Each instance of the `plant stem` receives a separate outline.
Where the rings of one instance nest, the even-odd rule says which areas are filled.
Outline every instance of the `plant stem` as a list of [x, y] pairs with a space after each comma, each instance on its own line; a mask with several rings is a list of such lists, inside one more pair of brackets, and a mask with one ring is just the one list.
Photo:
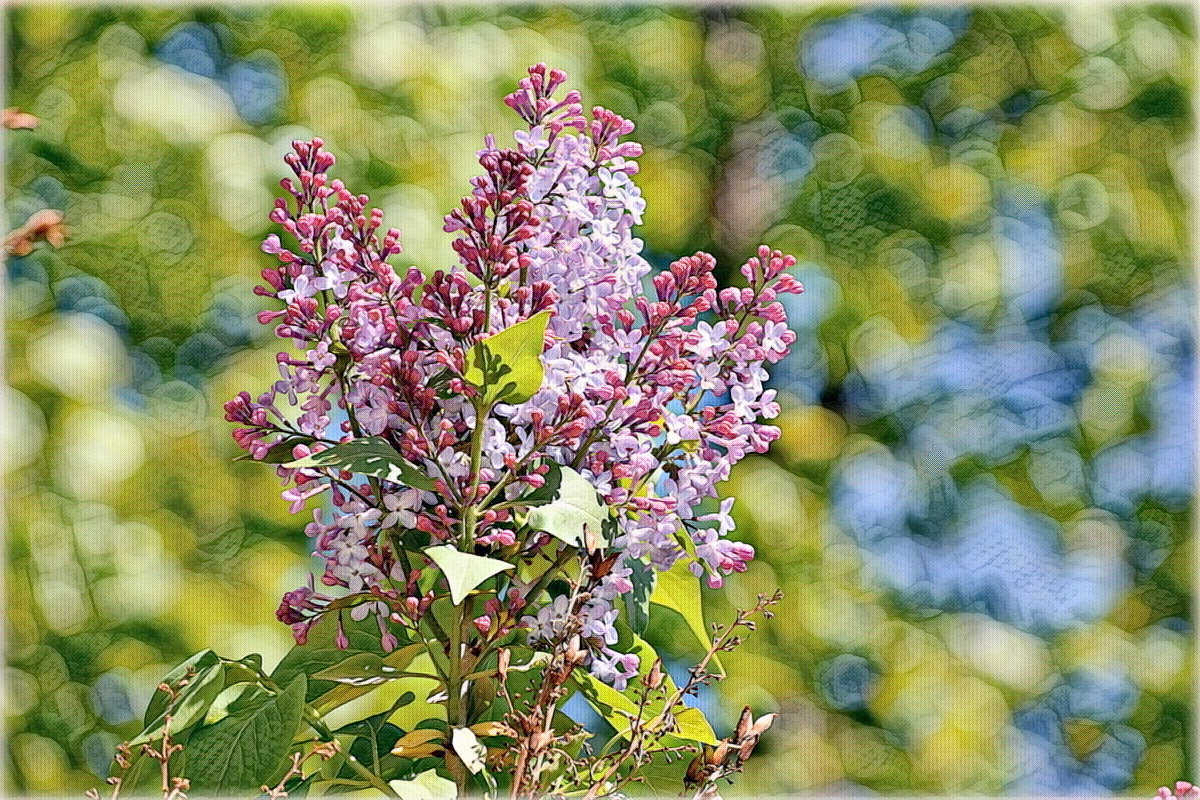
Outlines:
[[477, 397], [471, 400], [475, 413], [475, 422], [470, 441], [470, 467], [471, 485], [462, 510], [463, 514], [460, 527], [460, 549], [469, 547], [471, 536], [474, 532], [479, 513], [478, 492], [481, 481], [479, 473], [482, 457], [482, 450], [486, 419], [491, 409], [489, 404]]
[[345, 759], [345, 763], [351, 767], [356, 773], [360, 775], [374, 787], [382, 792], [387, 796], [393, 798], [399, 798], [400, 796], [390, 785], [347, 752]]
[[[463, 701], [464, 676], [466, 672], [463, 656], [462, 636], [466, 610], [465, 600], [464, 603], [454, 607], [453, 620], [450, 633], [450, 660], [446, 700], [447, 722], [451, 728], [467, 727], [467, 710]], [[467, 783], [469, 778], [465, 765], [451, 749], [446, 755], [446, 763], [455, 783], [457, 798], [463, 800], [467, 797]]]

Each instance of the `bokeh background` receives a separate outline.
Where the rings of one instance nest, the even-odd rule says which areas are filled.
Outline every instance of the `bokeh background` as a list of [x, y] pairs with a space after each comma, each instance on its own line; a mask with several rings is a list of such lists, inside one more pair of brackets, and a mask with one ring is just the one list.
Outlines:
[[[375, 199], [404, 234], [403, 262], [434, 269], [454, 260], [440, 218], [465, 190], [483, 134], [516, 127], [501, 98], [534, 60], [565, 68], [586, 97], [637, 121], [648, 210], [640, 232], [652, 263], [708, 248], [731, 270], [761, 241], [797, 254], [807, 292], [790, 303], [800, 340], [772, 377], [784, 400], [783, 437], [770, 456], [746, 459], [731, 482], [742, 536], [760, 551], [749, 571], [706, 599], [712, 619], [779, 585], [788, 595], [776, 619], [725, 661], [732, 676], [704, 700], [728, 726], [743, 703], [784, 714], [734, 793], [1151, 794], [1158, 785], [1192, 775], [1193, 683], [1194, 286], [1190, 249], [1194, 19], [1182, 7], [897, 8], [408, 7], [334, 4], [210, 7], [24, 5], [6, 9], [9, 102], [37, 116], [37, 128], [6, 132], [8, 229], [42, 208], [62, 210], [69, 237], [6, 263], [7, 377], [2, 414], [7, 503], [6, 792], [74, 794], [96, 784], [166, 668], [201, 647], [277, 660], [291, 643], [273, 608], [308, 572], [302, 523], [288, 514], [272, 471], [237, 461], [221, 402], [272, 380], [274, 345], [251, 289], [267, 259], [258, 249], [289, 140], [319, 134], [339, 156], [338, 176]], [[683, 665], [691, 654], [669, 625], [651, 632]]]

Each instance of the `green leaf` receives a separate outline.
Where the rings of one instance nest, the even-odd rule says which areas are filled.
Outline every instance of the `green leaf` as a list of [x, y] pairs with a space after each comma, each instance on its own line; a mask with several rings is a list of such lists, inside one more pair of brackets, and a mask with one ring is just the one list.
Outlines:
[[[630, 727], [630, 718], [638, 716], [639, 708], [634, 692], [642, 692], [641, 678], [648, 674], [658, 656], [655, 650], [640, 637], [632, 634], [630, 646], [624, 649], [639, 656], [639, 676], [630, 680], [627, 692], [619, 691], [583, 670], [574, 670], [572, 678], [584, 698], [616, 729], [618, 737], [627, 735]], [[679, 707], [675, 714], [675, 729], [669, 736], [715, 745], [718, 739], [700, 709]], [[677, 687], [669, 675], [664, 674], [662, 688], [652, 693], [641, 718], [648, 722], [663, 712], [668, 698], [676, 693]]]
[[425, 552], [442, 571], [446, 578], [454, 606], [461, 604], [468, 594], [486, 580], [502, 571], [513, 569], [513, 565], [504, 561], [462, 552], [448, 545], [427, 548]]
[[472, 774], [477, 774], [484, 770], [485, 766], [484, 760], [486, 756], [487, 749], [478, 739], [475, 733], [470, 728], [453, 728], [451, 742], [454, 751]]
[[306, 678], [300, 674], [280, 694], [253, 702], [215, 723], [201, 727], [192, 735], [187, 748], [187, 772], [193, 792], [198, 795], [222, 795], [257, 791], [261, 785], [268, 783], [280, 767], [301, 722], [306, 688]]
[[429, 770], [418, 775], [411, 780], [393, 780], [388, 783], [403, 800], [454, 800], [457, 796], [457, 789], [454, 782], [438, 775], [436, 770]]
[[359, 735], [377, 734], [384, 726], [388, 718], [397, 710], [413, 703], [417, 697], [412, 693], [405, 691], [385, 710], [369, 716], [344, 725], [336, 730], [337, 733], [348, 733]]
[[367, 652], [357, 653], [332, 666], [313, 673], [312, 678], [332, 681], [357, 687], [376, 685], [412, 675], [400, 669], [425, 650], [425, 644], [418, 642], [398, 649], [385, 656]]
[[549, 311], [541, 311], [529, 318], [478, 342], [475, 346], [473, 356], [463, 377], [470, 383], [482, 390], [485, 400], [518, 403], [528, 400], [541, 386], [544, 376], [541, 358], [545, 333], [550, 316]]
[[[281, 686], [288, 684], [299, 674], [312, 678], [307, 682], [306, 701], [323, 713], [371, 691], [374, 685], [359, 687], [311, 677], [316, 673], [340, 663], [360, 653], [381, 653], [380, 638], [377, 621], [370, 616], [360, 621], [346, 618], [344, 626], [349, 645], [345, 650], [337, 648], [335, 641], [338, 621], [335, 614], [331, 614], [318, 621], [309, 632], [307, 644], [294, 646], [279, 663], [270, 676], [273, 682]], [[402, 663], [388, 662], [399, 669], [409, 662]], [[388, 656], [394, 656], [406, 648], [402, 647]]]
[[[712, 640], [704, 618], [699, 578], [693, 575], [688, 568], [689, 559], [681, 558], [674, 563], [670, 569], [657, 573], [655, 588], [649, 598], [649, 603], [667, 608], [679, 613], [704, 650], [711, 646]], [[724, 672], [718, 661], [716, 667]]]
[[[320, 695], [312, 704], [319, 713], [324, 714], [370, 692], [387, 681], [364, 680], [355, 683], [336, 681], [334, 688]], [[417, 656], [424, 651], [425, 645], [420, 642], [395, 651], [384, 658], [385, 665], [399, 668], [406, 665], [414, 658], [414, 654], [410, 648], [418, 648]], [[409, 677], [406, 673], [398, 677]]]
[[[165, 701], [165, 694], [160, 692], [155, 697], [163, 696], [164, 701], [161, 705], [163, 711], [149, 723], [139, 735], [130, 741], [130, 745], [135, 747], [160, 737], [167, 723], [167, 716], [171, 716], [170, 731], [173, 736], [190, 728], [204, 719], [210, 707], [218, 697], [224, 688], [224, 667], [219, 661], [198, 671], [189, 683], [181, 689], [178, 700], [169, 707]], [[172, 683], [180, 679], [176, 678]]]
[[265, 689], [253, 683], [243, 682], [226, 687], [213, 701], [204, 718], [204, 725], [213, 724], [243, 708], [257, 704], [268, 695]]
[[689, 740], [713, 745], [717, 744], [717, 738], [710, 724], [700, 709], [693, 707], [688, 707], [675, 714], [676, 731], [673, 735]]
[[560, 466], [561, 480], [558, 495], [553, 501], [532, 509], [528, 516], [527, 523], [531, 529], [547, 532], [567, 543], [579, 547], [585, 547], [585, 527], [604, 546], [603, 522], [608, 516], [608, 509], [599, 501], [595, 487], [574, 469]]
[[[204, 672], [219, 665], [220, 660], [216, 653], [210, 649], [205, 649], [195, 654], [174, 668], [163, 678], [162, 682], [173, 686], [186, 675], [189, 668], [194, 668], [198, 677]], [[147, 726], [162, 714], [167, 707], [169, 699], [166, 693], [156, 690], [150, 701], [144, 717], [144, 724]]]
[[366, 437], [335, 445], [327, 449], [284, 464], [288, 468], [324, 468], [344, 470], [428, 491], [433, 491], [434, 481], [407, 462], [383, 437]]
[[629, 577], [634, 589], [624, 595], [627, 617], [631, 629], [638, 634], [644, 633], [649, 623], [649, 611], [650, 597], [655, 585], [655, 569], [640, 559], [626, 558], [624, 563], [633, 570]]
[[[369, 766], [379, 775], [396, 774], [402, 763], [400, 758], [389, 753], [394, 745], [405, 734], [401, 728], [387, 721], [397, 710], [412, 703], [416, 696], [411, 692], [404, 692], [387, 709], [338, 728], [335, 732], [344, 743], [348, 734], [354, 736], [348, 748], [348, 753], [361, 763]], [[327, 777], [341, 776], [352, 779], [362, 778], [342, 761], [341, 765], [326, 762], [321, 771]], [[347, 753], [344, 749], [341, 755], [345, 757]]]

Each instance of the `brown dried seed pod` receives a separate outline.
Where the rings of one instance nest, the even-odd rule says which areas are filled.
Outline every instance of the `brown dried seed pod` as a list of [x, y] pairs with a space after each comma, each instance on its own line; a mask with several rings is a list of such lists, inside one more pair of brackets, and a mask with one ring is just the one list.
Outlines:
[[741, 713], [735, 731], [734, 740], [739, 742], [749, 734], [753, 723], [753, 716], [750, 707], [746, 706]]
[[758, 736], [754, 735], [742, 740], [737, 756], [737, 761], [739, 764], [749, 758], [757, 744], [759, 740]]
[[665, 679], [663, 672], [661, 659], [656, 659], [645, 679], [647, 686], [651, 689], [657, 689], [663, 685]]
[[705, 763], [705, 756], [703, 753], [691, 761], [684, 776], [685, 786], [696, 786], [705, 782], [707, 775], [707, 767]]
[[779, 715], [776, 713], [769, 713], [758, 718], [754, 723], [751, 729], [751, 733], [755, 735], [760, 736], [768, 730]]
[[610, 573], [619, 555], [615, 553], [597, 562], [592, 571], [593, 578], [598, 579], [602, 578]]

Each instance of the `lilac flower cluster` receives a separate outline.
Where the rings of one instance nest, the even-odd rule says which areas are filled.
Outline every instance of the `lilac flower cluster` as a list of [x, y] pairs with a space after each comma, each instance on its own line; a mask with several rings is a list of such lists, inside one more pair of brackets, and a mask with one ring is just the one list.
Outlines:
[[[511, 562], [529, 558], [558, 541], [523, 524], [529, 495], [544, 485], [553, 464], [570, 466], [592, 483], [613, 514], [614, 533], [605, 555], [619, 554], [604, 574], [592, 580], [581, 614], [594, 674], [620, 687], [637, 669], [637, 658], [614, 651], [618, 597], [632, 590], [632, 559], [665, 569], [692, 551], [690, 569], [714, 588], [754, 557], [752, 547], [729, 540], [731, 499], [707, 515], [698, 508], [747, 452], [764, 452], [780, 431], [759, 421], [779, 413], [764, 365], [783, 359], [794, 339], [778, 295], [803, 291], [786, 271], [796, 259], [764, 247], [741, 267], [746, 287], [718, 289], [712, 256], [702, 253], [680, 259], [652, 279], [653, 296], [642, 295], [649, 268], [633, 231], [645, 207], [635, 182], [640, 145], [622, 141], [634, 124], [601, 107], [585, 117], [577, 91], [553, 98], [566, 76], [539, 63], [505, 101], [528, 125], [516, 133], [516, 149], [501, 148], [488, 136], [471, 194], [445, 220], [462, 264], [427, 277], [414, 267], [396, 272], [386, 260], [400, 251], [398, 231], [380, 233], [381, 213], [327, 174], [334, 160], [318, 140], [296, 143], [287, 160], [297, 178], [283, 181], [293, 204], [280, 199], [271, 215], [298, 243], [289, 249], [273, 234], [263, 246], [282, 263], [265, 271], [260, 293], [282, 301], [283, 308], [259, 316], [296, 347], [277, 356], [281, 379], [257, 399], [244, 392], [225, 406], [239, 444], [259, 460], [283, 448], [297, 458], [364, 436], [382, 437], [427, 478], [430, 491], [335, 470], [278, 468], [294, 511], [327, 496], [333, 513], [317, 509], [306, 529], [326, 567], [320, 582], [358, 597], [353, 602], [316, 592], [315, 582], [286, 595], [278, 613], [301, 641], [323, 613], [352, 606], [355, 617], [377, 614], [385, 649], [396, 645], [391, 625], [415, 628], [435, 597], [432, 589], [421, 591], [422, 545], [443, 542]], [[546, 310], [551, 312], [541, 358], [545, 379], [526, 402], [480, 403], [479, 389], [466, 379], [475, 343]], [[474, 626], [487, 638], [528, 626], [531, 640], [552, 637], [567, 611], [565, 600], [523, 595], [514, 583], [504, 604], [489, 600]], [[477, 426], [483, 428], [478, 454], [470, 452]]]

